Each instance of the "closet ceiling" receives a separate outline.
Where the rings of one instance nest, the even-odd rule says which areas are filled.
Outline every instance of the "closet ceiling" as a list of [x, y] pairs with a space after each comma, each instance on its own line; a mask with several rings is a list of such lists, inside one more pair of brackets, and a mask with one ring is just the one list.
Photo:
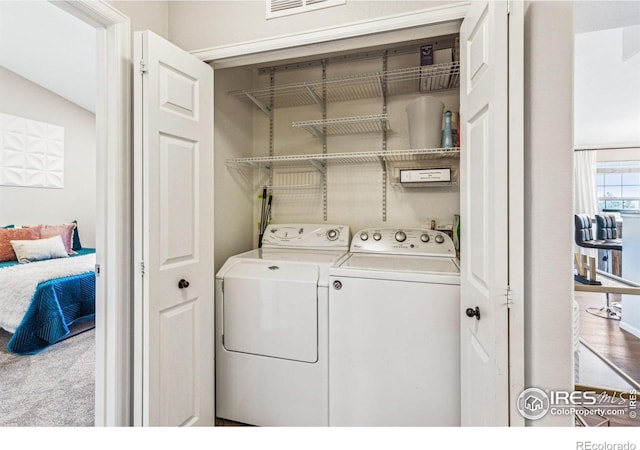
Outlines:
[[95, 112], [96, 84], [96, 29], [46, 1], [2, 1], [0, 3], [0, 65], [9, 70], [51, 91], [89, 111]]

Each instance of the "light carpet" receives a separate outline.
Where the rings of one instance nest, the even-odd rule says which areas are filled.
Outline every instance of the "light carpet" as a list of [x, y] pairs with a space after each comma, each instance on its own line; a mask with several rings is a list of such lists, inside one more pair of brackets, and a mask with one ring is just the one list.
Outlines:
[[91, 329], [60, 342], [35, 355], [18, 356], [7, 351], [6, 344], [12, 335], [0, 329], [0, 426], [25, 427], [85, 427], [94, 425], [95, 377], [95, 329]]

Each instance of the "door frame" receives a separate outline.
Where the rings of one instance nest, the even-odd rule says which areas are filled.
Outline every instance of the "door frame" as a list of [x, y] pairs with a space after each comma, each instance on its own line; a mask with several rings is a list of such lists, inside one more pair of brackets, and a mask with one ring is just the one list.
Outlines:
[[132, 222], [131, 205], [131, 131], [130, 119], [131, 99], [131, 39], [129, 18], [103, 0], [67, 0], [50, 2], [97, 29], [97, 68], [96, 113], [97, 155], [96, 246], [99, 250], [96, 255], [99, 271], [96, 278], [96, 344], [95, 375], [95, 426], [127, 426], [131, 424], [131, 341], [129, 332], [131, 328], [132, 276], [131, 226]]
[[524, 2], [511, 1], [508, 5], [509, 10], [508, 37], [509, 41], [508, 56], [509, 85], [508, 90], [509, 129], [508, 142], [508, 174], [509, 179], [508, 194], [508, 226], [509, 234], [508, 239], [509, 259], [508, 263], [510, 296], [507, 300], [509, 307], [509, 322], [508, 326], [509, 338], [509, 426], [525, 426], [525, 419], [517, 409], [519, 395], [526, 388], [525, 381], [525, 305], [524, 282], [525, 253], [524, 246], [525, 237], [524, 184], [524, 22]]

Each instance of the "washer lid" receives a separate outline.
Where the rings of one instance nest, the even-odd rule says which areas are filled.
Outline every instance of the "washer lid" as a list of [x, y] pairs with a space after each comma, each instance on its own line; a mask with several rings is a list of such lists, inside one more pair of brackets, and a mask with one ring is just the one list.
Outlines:
[[345, 262], [340, 265], [341, 268], [386, 271], [387, 272], [407, 272], [454, 275], [460, 275], [460, 268], [454, 258], [442, 257], [404, 256], [398, 256], [379, 254], [372, 254], [354, 253]]
[[324, 287], [328, 285], [328, 274], [329, 268], [334, 266], [343, 257], [348, 253], [344, 250], [272, 249], [256, 249], [230, 257], [216, 275], [216, 278], [221, 279], [225, 277], [228, 272], [240, 262], [244, 261], [261, 264], [269, 265], [282, 263], [313, 266], [319, 271], [318, 280], [318, 286]]
[[332, 265], [348, 252], [345, 250], [293, 250], [269, 248], [264, 248], [256, 251], [254, 255], [256, 258], [266, 261], [280, 261], [297, 262], [310, 264], [327, 265]]
[[310, 283], [316, 288], [319, 274], [319, 269], [317, 266], [305, 264], [294, 264], [285, 262], [248, 260], [241, 260], [228, 271], [225, 276], [225, 281], [230, 279], [251, 280], [257, 280], [261, 282], [271, 282]]
[[223, 346], [229, 351], [314, 363], [318, 358], [318, 297], [317, 290], [318, 270], [317, 266], [286, 263], [272, 263], [244, 260], [235, 265], [225, 276], [222, 300], [223, 310]]

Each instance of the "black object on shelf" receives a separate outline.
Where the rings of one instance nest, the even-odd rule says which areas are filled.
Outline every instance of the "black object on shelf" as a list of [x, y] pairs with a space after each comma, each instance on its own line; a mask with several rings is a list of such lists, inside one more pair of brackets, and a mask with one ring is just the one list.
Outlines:
[[577, 274], [574, 274], [574, 280], [580, 283], [588, 285], [595, 285], [599, 286], [603, 284], [600, 281], [590, 280], [587, 278]]

